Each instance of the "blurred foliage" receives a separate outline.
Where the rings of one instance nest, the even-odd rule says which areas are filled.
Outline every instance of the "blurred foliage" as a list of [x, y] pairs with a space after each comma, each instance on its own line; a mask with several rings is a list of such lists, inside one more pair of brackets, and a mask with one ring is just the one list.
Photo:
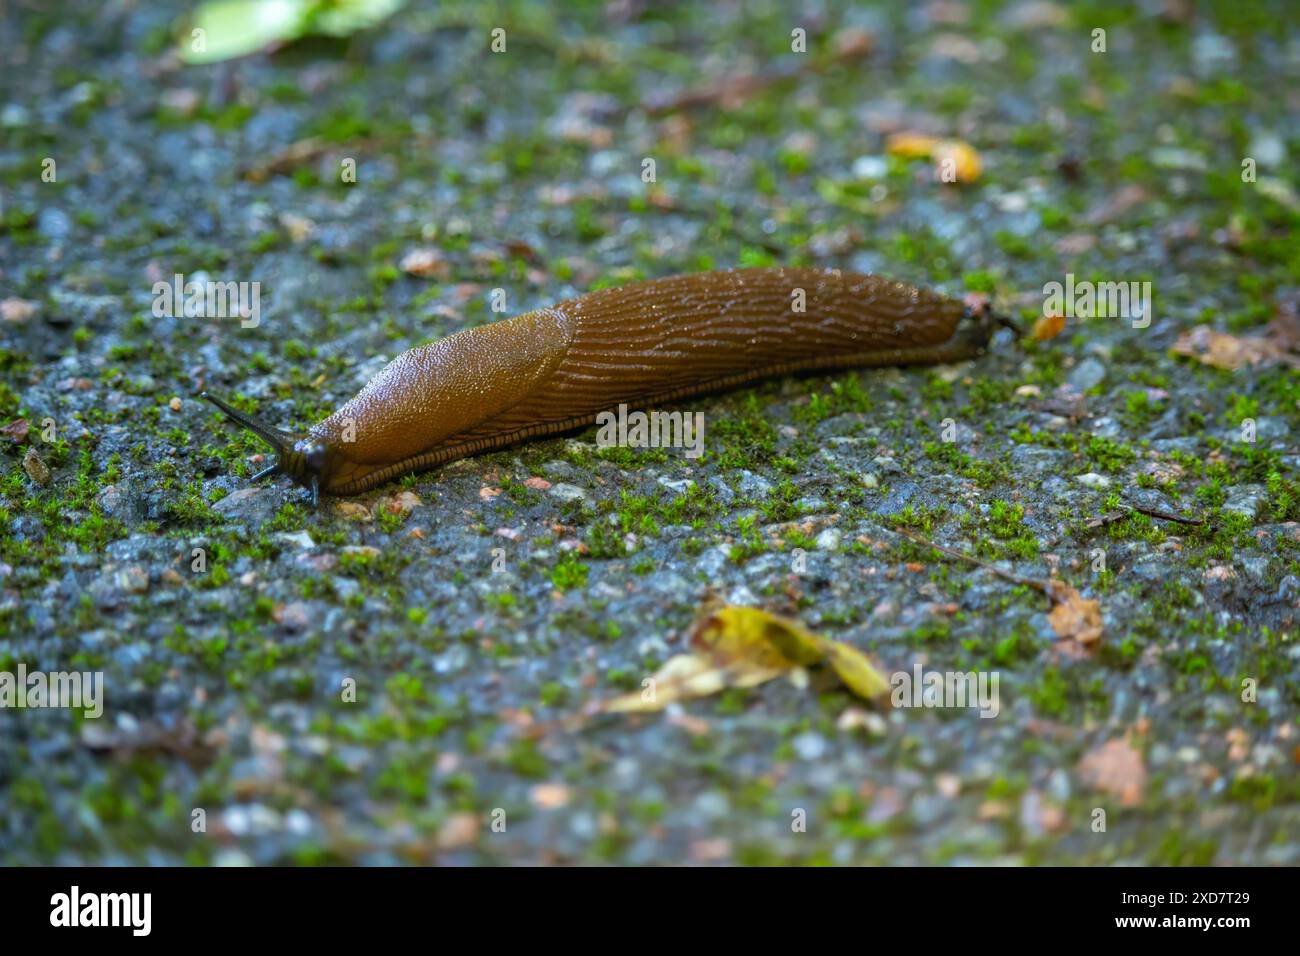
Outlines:
[[402, 7], [406, 0], [211, 0], [199, 7], [188, 21], [180, 39], [181, 59], [194, 64], [212, 63], [245, 56], [275, 45], [285, 44], [310, 35], [343, 37], [378, 24]]

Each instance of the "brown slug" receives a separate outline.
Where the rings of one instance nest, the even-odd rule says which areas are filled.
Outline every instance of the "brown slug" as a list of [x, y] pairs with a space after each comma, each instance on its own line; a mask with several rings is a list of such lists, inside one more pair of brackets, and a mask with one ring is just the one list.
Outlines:
[[398, 355], [347, 403], [303, 436], [294, 436], [256, 420], [206, 392], [202, 396], [274, 447], [280, 458], [253, 479], [281, 472], [311, 490], [313, 503], [321, 492], [343, 496], [465, 456], [591, 424], [599, 413], [625, 403], [643, 407], [730, 388], [760, 379], [813, 370], [956, 361], [983, 353], [999, 317], [966, 308], [961, 301], [879, 276], [816, 268], [749, 268], [663, 278], [594, 292], [506, 320], [462, 331]]

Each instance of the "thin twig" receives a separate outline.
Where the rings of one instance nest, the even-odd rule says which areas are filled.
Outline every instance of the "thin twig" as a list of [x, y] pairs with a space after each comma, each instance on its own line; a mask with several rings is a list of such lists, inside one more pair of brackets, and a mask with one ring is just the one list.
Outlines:
[[968, 562], [985, 569], [1006, 580], [1034, 588], [1052, 598], [1054, 589], [1051, 582], [1037, 579], [1026, 578], [1004, 570], [996, 565], [984, 561], [970, 554], [941, 546], [920, 535], [903, 528], [894, 528], [895, 532], [950, 557]]
[[1153, 518], [1194, 526], [1203, 525], [1206, 520], [1202, 517], [1191, 518], [1158, 509], [1135, 505], [1129, 505], [1133, 510]]
[[383, 142], [377, 138], [361, 138], [343, 142], [329, 141], [319, 136], [313, 136], [292, 143], [275, 153], [265, 161], [244, 168], [241, 172], [243, 178], [255, 182], [263, 182], [275, 175], [285, 175], [331, 152], [354, 151], [369, 149]]
[[1120, 521], [1134, 513], [1139, 513], [1156, 519], [1169, 521], [1191, 526], [1199, 526], [1205, 524], [1205, 519], [1201, 517], [1186, 517], [1159, 509], [1131, 504], [1127, 504], [1120, 508], [1091, 519], [1086, 522], [1086, 527], [1094, 528]]

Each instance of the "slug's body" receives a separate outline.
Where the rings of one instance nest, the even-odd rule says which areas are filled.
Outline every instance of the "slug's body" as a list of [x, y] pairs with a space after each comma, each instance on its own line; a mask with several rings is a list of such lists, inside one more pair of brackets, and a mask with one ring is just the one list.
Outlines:
[[398, 355], [351, 400], [301, 438], [271, 428], [209, 396], [210, 400], [276, 447], [282, 459], [265, 473], [283, 471], [316, 492], [346, 495], [461, 457], [593, 423], [597, 415], [622, 403], [642, 407], [733, 387], [746, 382], [809, 370], [951, 361], [979, 354], [988, 342], [992, 323], [969, 315], [960, 301], [880, 277], [833, 270], [772, 268], [734, 270], [666, 278], [595, 292], [507, 320], [460, 332]]

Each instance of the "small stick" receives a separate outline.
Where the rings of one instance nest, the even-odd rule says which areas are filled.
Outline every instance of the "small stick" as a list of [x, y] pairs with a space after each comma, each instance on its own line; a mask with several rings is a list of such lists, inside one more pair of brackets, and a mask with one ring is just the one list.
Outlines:
[[895, 532], [916, 542], [932, 548], [947, 556], [968, 562], [987, 570], [1008, 581], [1034, 588], [1051, 598], [1053, 593], [1053, 585], [1048, 581], [1026, 578], [1004, 570], [993, 564], [986, 562], [967, 553], [941, 546], [917, 534], [902, 528], [894, 528]]
[[1206, 520], [1202, 517], [1191, 518], [1158, 509], [1145, 507], [1137, 505], [1129, 505], [1133, 510], [1150, 517], [1188, 525], [1196, 526], [1204, 524]]
[[289, 144], [262, 163], [249, 166], [240, 172], [244, 179], [255, 182], [263, 182], [273, 176], [286, 174], [333, 151], [368, 149], [378, 144], [379, 140], [375, 138], [356, 139], [346, 142], [331, 142], [317, 135]]
[[1130, 504], [1091, 519], [1086, 523], [1086, 527], [1093, 528], [1113, 523], [1129, 516], [1133, 513], [1139, 513], [1160, 520], [1165, 520], [1192, 526], [1201, 526], [1206, 522], [1203, 517], [1191, 518], [1154, 508]]

